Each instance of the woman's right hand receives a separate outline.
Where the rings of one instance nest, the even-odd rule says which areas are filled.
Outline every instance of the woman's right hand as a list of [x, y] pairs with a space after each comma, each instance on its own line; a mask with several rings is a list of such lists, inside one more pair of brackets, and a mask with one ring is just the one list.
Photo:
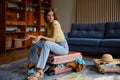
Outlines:
[[41, 35], [37, 37], [32, 41], [33, 44], [38, 42], [42, 37]]

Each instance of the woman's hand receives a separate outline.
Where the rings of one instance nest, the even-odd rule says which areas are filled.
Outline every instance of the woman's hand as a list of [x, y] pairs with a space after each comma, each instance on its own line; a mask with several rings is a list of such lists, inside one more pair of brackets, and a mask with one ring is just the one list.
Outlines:
[[25, 40], [23, 41], [27, 40], [31, 38], [31, 35], [26, 35], [23, 40]]
[[27, 40], [31, 38], [38, 38], [36, 36], [32, 35], [27, 35], [23, 38], [25, 39], [21, 39], [24, 41]]
[[32, 43], [36, 43], [43, 37], [41, 35], [37, 37], [32, 41]]

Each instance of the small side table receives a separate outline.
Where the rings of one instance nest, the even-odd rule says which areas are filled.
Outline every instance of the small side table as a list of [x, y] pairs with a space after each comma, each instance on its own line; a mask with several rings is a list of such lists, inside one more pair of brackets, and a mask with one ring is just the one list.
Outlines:
[[[113, 72], [115, 72], [120, 73], [120, 64], [119, 62], [119, 64], [114, 64], [104, 63], [100, 63], [102, 64], [96, 63], [99, 61], [96, 61], [100, 59], [93, 59], [94, 63], [96, 67], [100, 73]], [[119, 61], [120, 62], [120, 60], [120, 59], [116, 59]]]

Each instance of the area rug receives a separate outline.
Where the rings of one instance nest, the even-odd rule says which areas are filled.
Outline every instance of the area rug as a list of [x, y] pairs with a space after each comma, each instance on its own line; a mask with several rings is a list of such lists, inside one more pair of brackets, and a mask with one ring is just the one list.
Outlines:
[[[86, 62], [85, 67], [82, 71], [77, 73], [73, 72], [69, 72], [57, 75], [49, 76], [46, 74], [43, 76], [45, 77], [39, 80], [58, 80], [56, 79], [60, 80], [58, 79], [65, 80], [120, 80], [120, 76], [119, 76], [120, 74], [116, 73], [107, 73], [103, 74], [99, 73], [95, 66], [94, 67], [93, 59], [89, 58], [84, 58], [85, 62]], [[25, 80], [27, 76], [27, 71], [25, 70], [21, 70], [20, 67], [24, 62], [25, 59], [23, 59], [9, 64], [7, 64], [0, 66], [0, 80]], [[63, 79], [67, 76], [72, 74], [76, 74], [79, 76], [77, 76], [73, 79]]]

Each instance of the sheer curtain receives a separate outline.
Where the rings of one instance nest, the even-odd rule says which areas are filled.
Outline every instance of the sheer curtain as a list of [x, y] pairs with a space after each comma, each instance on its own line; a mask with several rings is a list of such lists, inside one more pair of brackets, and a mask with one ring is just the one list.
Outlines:
[[119, 21], [120, 21], [120, 0], [76, 0], [76, 23], [91, 23], [104, 22]]

